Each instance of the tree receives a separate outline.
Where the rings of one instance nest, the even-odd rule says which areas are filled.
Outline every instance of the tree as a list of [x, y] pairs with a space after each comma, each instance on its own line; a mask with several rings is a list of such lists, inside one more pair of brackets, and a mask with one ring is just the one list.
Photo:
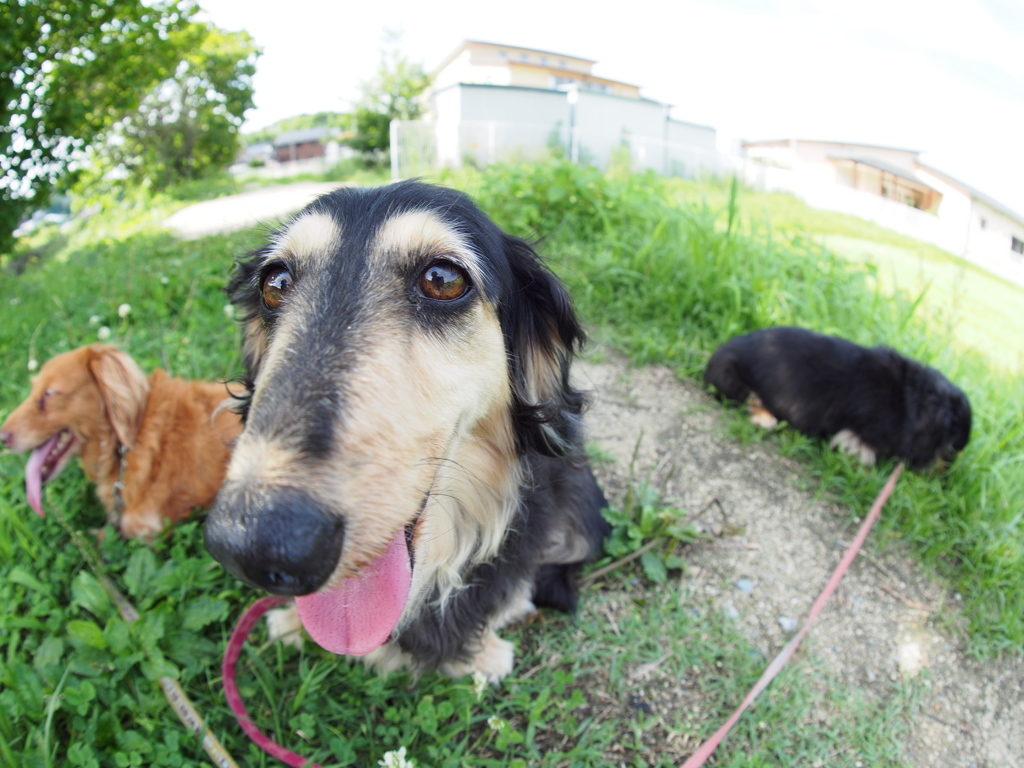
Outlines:
[[123, 166], [134, 181], [162, 188], [179, 181], [195, 179], [228, 166], [239, 149], [239, 131], [245, 111], [253, 106], [252, 78], [259, 51], [247, 32], [226, 32], [210, 24], [193, 23], [170, 34], [176, 48], [184, 53], [171, 76], [154, 87], [136, 110], [114, 125], [97, 151], [104, 165]]
[[401, 55], [397, 47], [383, 51], [376, 76], [362, 85], [362, 95], [354, 112], [354, 137], [347, 143], [370, 160], [381, 161], [390, 149], [390, 124], [392, 120], [414, 120], [421, 114], [421, 106], [417, 98], [429, 85], [430, 80], [421, 65], [411, 63]]
[[137, 108], [145, 95], [172, 72], [180, 56], [172, 33], [182, 28], [196, 8], [187, 0], [153, 0], [144, 4], [138, 0], [3, 0], [0, 4], [0, 253], [9, 249], [12, 231], [27, 212], [43, 206], [57, 182], [67, 179], [75, 155], [125, 114]]

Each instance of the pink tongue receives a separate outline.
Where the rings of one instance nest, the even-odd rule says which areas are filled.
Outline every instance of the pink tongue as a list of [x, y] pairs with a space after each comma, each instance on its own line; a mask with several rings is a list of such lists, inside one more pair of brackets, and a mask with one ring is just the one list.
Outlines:
[[60, 432], [37, 449], [33, 450], [26, 465], [25, 475], [26, 479], [26, 493], [30, 506], [41, 516], [45, 516], [41, 501], [41, 491], [42, 485], [41, 470], [46, 457], [55, 446], [60, 437]]
[[400, 530], [382, 555], [363, 569], [358, 575], [345, 579], [338, 588], [296, 598], [298, 613], [305, 628], [315, 642], [330, 652], [347, 655], [365, 655], [383, 644], [391, 634], [404, 608], [410, 590], [411, 568], [404, 530]]

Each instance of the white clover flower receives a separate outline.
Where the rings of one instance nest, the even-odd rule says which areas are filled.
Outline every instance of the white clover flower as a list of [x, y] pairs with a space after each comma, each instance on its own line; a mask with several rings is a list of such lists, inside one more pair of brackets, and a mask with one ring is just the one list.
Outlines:
[[503, 719], [495, 715], [488, 718], [487, 723], [490, 728], [495, 731], [500, 731], [508, 726], [508, 722]]
[[123, 319], [127, 317], [131, 312], [131, 306], [127, 303], [122, 303], [118, 308], [117, 313], [119, 317]]
[[94, 326], [98, 325], [101, 321], [101, 316], [93, 314], [89, 318], [88, 322], [90, 326]]
[[27, 367], [30, 372], [37, 370], [38, 366], [38, 361], [34, 358], [30, 358], [27, 363]]
[[415, 761], [406, 757], [406, 749], [403, 745], [399, 750], [386, 752], [381, 760], [378, 761], [378, 765], [382, 768], [415, 768]]
[[111, 336], [111, 331], [109, 327], [105, 326], [101, 326], [97, 331], [97, 335], [100, 341], [104, 341], [108, 340]]
[[223, 308], [223, 312], [226, 318], [231, 319], [234, 317], [234, 306], [231, 304], [226, 304]]
[[159, 279], [159, 282], [163, 285], [168, 285], [170, 281], [169, 277], [165, 275], [161, 275]]
[[479, 701], [483, 694], [487, 689], [488, 683], [486, 676], [479, 670], [475, 670], [472, 674], [473, 686], [473, 691]]

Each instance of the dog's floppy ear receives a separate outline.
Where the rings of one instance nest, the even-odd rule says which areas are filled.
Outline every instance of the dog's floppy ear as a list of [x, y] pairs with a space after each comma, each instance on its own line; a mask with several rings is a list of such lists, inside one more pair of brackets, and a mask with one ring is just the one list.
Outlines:
[[536, 450], [545, 455], [563, 457], [581, 451], [580, 418], [585, 402], [583, 394], [570, 385], [569, 374], [572, 358], [585, 339], [569, 295], [558, 279], [542, 263], [531, 247], [524, 240], [503, 234], [503, 247], [511, 269], [513, 285], [501, 308], [501, 321], [508, 351], [518, 437], [522, 448]]
[[111, 424], [121, 444], [130, 448], [135, 442], [145, 410], [150, 390], [148, 379], [132, 358], [124, 352], [113, 347], [96, 345], [89, 364], [89, 368], [97, 384]]
[[259, 315], [260, 294], [256, 279], [265, 254], [264, 248], [248, 253], [247, 258], [236, 260], [234, 272], [225, 290], [233, 304], [242, 310], [240, 320], [243, 325], [243, 357], [247, 372], [246, 376], [248, 385], [255, 379], [266, 348], [266, 332]]

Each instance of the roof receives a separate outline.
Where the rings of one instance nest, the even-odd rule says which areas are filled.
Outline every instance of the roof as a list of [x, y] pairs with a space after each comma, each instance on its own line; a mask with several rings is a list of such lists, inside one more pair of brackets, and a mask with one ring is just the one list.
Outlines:
[[[546, 88], [535, 86], [509, 85], [502, 85], [490, 83], [460, 82], [447, 85], [435, 90], [434, 94], [444, 93], [455, 88], [476, 88], [531, 91], [564, 95], [568, 92], [561, 88]], [[579, 92], [591, 96], [622, 100], [634, 103], [640, 102], [663, 105], [656, 100], [641, 96], [635, 97], [623, 96], [605, 92], [592, 90], [583, 88]]]
[[977, 189], [949, 175], [922, 162], [918, 161], [918, 165], [929, 173], [933, 173], [962, 188], [975, 200], [984, 204], [1023, 225], [1024, 225], [1024, 216]]
[[932, 189], [929, 185], [923, 182], [915, 176], [911, 171], [871, 158], [863, 158], [855, 157], [830, 155], [829, 160], [843, 160], [865, 165], [913, 182], [928, 189]]
[[578, 72], [574, 70], [564, 70], [554, 66], [547, 65], [510, 61], [507, 66], [522, 69], [534, 69], [546, 72], [559, 73], [566, 77], [574, 77], [586, 81], [592, 81], [635, 88], [639, 90], [640, 86], [635, 84], [594, 75], [589, 73]]
[[433, 73], [439, 72], [461, 53], [468, 46], [472, 44], [478, 44], [506, 48], [513, 50], [522, 51], [558, 57], [569, 58], [592, 64], [598, 63], [594, 60], [579, 56], [559, 53], [541, 49], [534, 49], [529, 47], [479, 40], [465, 39], [434, 68]]
[[743, 142], [743, 147], [753, 146], [780, 144], [787, 144], [793, 142], [800, 142], [822, 144], [838, 146], [850, 146], [912, 153], [916, 155], [920, 154], [920, 150], [850, 141], [839, 141], [790, 137], [770, 140], [748, 141]]
[[319, 142], [328, 137], [330, 133], [330, 128], [323, 126], [289, 131], [278, 134], [274, 140], [274, 146], [277, 147], [314, 142]]

